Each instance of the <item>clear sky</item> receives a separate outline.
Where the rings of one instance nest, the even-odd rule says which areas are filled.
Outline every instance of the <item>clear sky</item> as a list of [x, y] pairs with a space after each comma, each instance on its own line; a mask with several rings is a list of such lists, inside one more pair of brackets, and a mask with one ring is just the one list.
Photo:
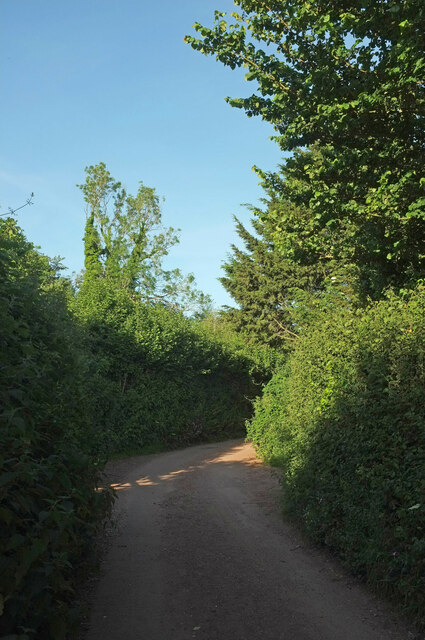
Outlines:
[[164, 198], [163, 223], [181, 229], [180, 244], [171, 250], [166, 266], [194, 273], [200, 289], [212, 296], [217, 307], [232, 302], [217, 280], [231, 243], [237, 239], [232, 218], [235, 214], [247, 223], [249, 214], [240, 203], [256, 204], [263, 194], [251, 165], [273, 170], [282, 158], [277, 145], [269, 140], [273, 128], [257, 119], [248, 119], [243, 112], [226, 105], [224, 96], [248, 96], [254, 87], [244, 81], [243, 72], [226, 69], [218, 62], [195, 51], [183, 42], [184, 34], [191, 34], [194, 21], [211, 25], [214, 10], [232, 11], [233, 0], [34, 0], [0, 0], [0, 214], [23, 203], [31, 192], [35, 192], [34, 205], [19, 212], [18, 219], [27, 236], [49, 256], [61, 255], [70, 272], [82, 270], [83, 258], [84, 203], [76, 184], [84, 181], [84, 166], [104, 161], [112, 174], [133, 194], [141, 180]]

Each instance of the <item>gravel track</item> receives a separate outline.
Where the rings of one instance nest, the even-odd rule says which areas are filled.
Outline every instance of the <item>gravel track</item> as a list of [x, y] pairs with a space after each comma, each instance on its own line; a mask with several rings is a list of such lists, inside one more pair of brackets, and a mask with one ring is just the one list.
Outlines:
[[279, 506], [280, 488], [276, 474], [257, 460], [252, 447], [239, 441], [197, 446], [183, 450], [122, 460], [109, 466], [109, 476], [119, 492], [115, 513], [118, 524], [102, 563], [100, 579], [93, 594], [87, 640], [318, 640], [408, 640], [416, 636], [398, 621], [387, 606], [379, 602], [345, 572], [330, 555], [314, 547], [282, 519]]

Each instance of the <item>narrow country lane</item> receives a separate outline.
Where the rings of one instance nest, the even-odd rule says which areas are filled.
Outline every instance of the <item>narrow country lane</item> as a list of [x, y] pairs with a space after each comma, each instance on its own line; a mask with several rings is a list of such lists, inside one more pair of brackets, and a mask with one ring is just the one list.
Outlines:
[[240, 441], [198, 446], [179, 451], [129, 459], [113, 464], [112, 474], [119, 493], [116, 510], [118, 525], [102, 566], [100, 580], [94, 595], [87, 640], [309, 640], [406, 640], [413, 635], [394, 620], [389, 609], [375, 601], [364, 588], [356, 584], [329, 555], [314, 548], [282, 520], [279, 507], [279, 484], [272, 471], [259, 463], [251, 446]]

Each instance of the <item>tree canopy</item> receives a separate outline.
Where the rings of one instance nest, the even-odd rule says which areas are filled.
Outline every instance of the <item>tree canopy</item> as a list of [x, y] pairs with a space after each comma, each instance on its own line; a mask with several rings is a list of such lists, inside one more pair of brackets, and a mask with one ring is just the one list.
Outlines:
[[163, 260], [171, 247], [178, 243], [178, 230], [171, 227], [165, 228], [162, 224], [162, 216], [160, 200], [154, 189], [146, 186], [141, 182], [135, 196], [129, 195], [123, 185], [112, 176], [103, 162], [86, 167], [86, 181], [79, 185], [86, 203], [86, 222], [84, 238], [85, 268], [83, 281], [86, 286], [101, 277], [106, 278], [150, 303], [158, 303], [184, 311], [208, 307], [211, 301], [209, 297], [194, 288], [194, 275], [183, 276], [179, 269], [167, 270], [163, 268]]
[[[332, 259], [339, 259], [339, 247], [343, 244], [348, 248], [345, 258], [358, 268], [358, 282], [364, 295], [378, 297], [386, 286], [404, 287], [423, 275], [425, 264], [425, 82], [425, 6], [421, 0], [370, 0], [335, 2], [327, 0], [234, 0], [240, 11], [228, 15], [216, 10], [214, 27], [210, 28], [195, 23], [199, 38], [186, 36], [191, 46], [205, 54], [214, 54], [219, 61], [232, 68], [247, 68], [246, 80], [256, 82], [257, 90], [247, 98], [226, 98], [232, 106], [244, 109], [248, 116], [259, 115], [274, 126], [278, 143], [284, 152], [319, 150], [315, 155], [294, 154], [285, 169], [308, 185], [307, 196], [315, 233], [325, 230], [330, 239]], [[286, 243], [277, 228], [275, 242]], [[295, 192], [286, 190], [285, 197], [293, 198]]]

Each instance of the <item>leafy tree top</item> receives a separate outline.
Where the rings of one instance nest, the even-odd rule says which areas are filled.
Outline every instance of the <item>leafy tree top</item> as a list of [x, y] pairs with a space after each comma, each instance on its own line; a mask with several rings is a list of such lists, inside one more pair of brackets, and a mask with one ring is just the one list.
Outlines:
[[194, 275], [183, 276], [179, 269], [167, 270], [163, 269], [163, 260], [170, 248], [178, 242], [178, 230], [171, 227], [167, 228], [162, 225], [162, 216], [160, 200], [154, 189], [146, 186], [141, 182], [135, 196], [129, 194], [119, 181], [114, 179], [103, 163], [86, 167], [86, 181], [79, 185], [86, 203], [86, 222], [84, 238], [85, 260], [84, 286], [101, 278], [107, 278], [117, 286], [121, 287], [151, 303], [157, 303], [183, 311], [207, 307], [211, 302], [209, 297], [194, 289]]
[[244, 108], [248, 115], [260, 115], [276, 127], [282, 148], [288, 150], [317, 143], [341, 148], [363, 144], [379, 135], [411, 145], [416, 148], [423, 148], [425, 107], [425, 7], [422, 0], [347, 0], [338, 2], [326, 0], [234, 0], [241, 11], [231, 13], [227, 21], [225, 13], [216, 11], [214, 28], [208, 28], [196, 23], [195, 27], [201, 38], [186, 36], [186, 41], [205, 54], [215, 54], [218, 60], [231, 67], [244, 67], [248, 69], [246, 80], [257, 82], [258, 92], [247, 98], [228, 99], [233, 106]]
[[[309, 241], [313, 251], [320, 252], [320, 246], [315, 246], [315, 238], [329, 238], [329, 261], [345, 260], [358, 271], [359, 288], [364, 296], [379, 297], [387, 286], [404, 287], [425, 274], [425, 6], [422, 0], [346, 0], [342, 1], [318, 0], [234, 0], [239, 10], [229, 15], [216, 10], [213, 28], [195, 24], [199, 37], [187, 36], [186, 41], [206, 55], [211, 54], [230, 68], [245, 67], [247, 80], [256, 83], [257, 91], [245, 98], [228, 98], [230, 105], [244, 109], [248, 116], [260, 116], [275, 127], [277, 140], [283, 151], [295, 153], [285, 166], [285, 180], [290, 182], [279, 196], [298, 205], [301, 197], [311, 213], [311, 236]], [[287, 243], [277, 223], [274, 240], [277, 245]], [[282, 182], [268, 175], [265, 184], [281, 188]], [[296, 149], [313, 151], [306, 155]]]

